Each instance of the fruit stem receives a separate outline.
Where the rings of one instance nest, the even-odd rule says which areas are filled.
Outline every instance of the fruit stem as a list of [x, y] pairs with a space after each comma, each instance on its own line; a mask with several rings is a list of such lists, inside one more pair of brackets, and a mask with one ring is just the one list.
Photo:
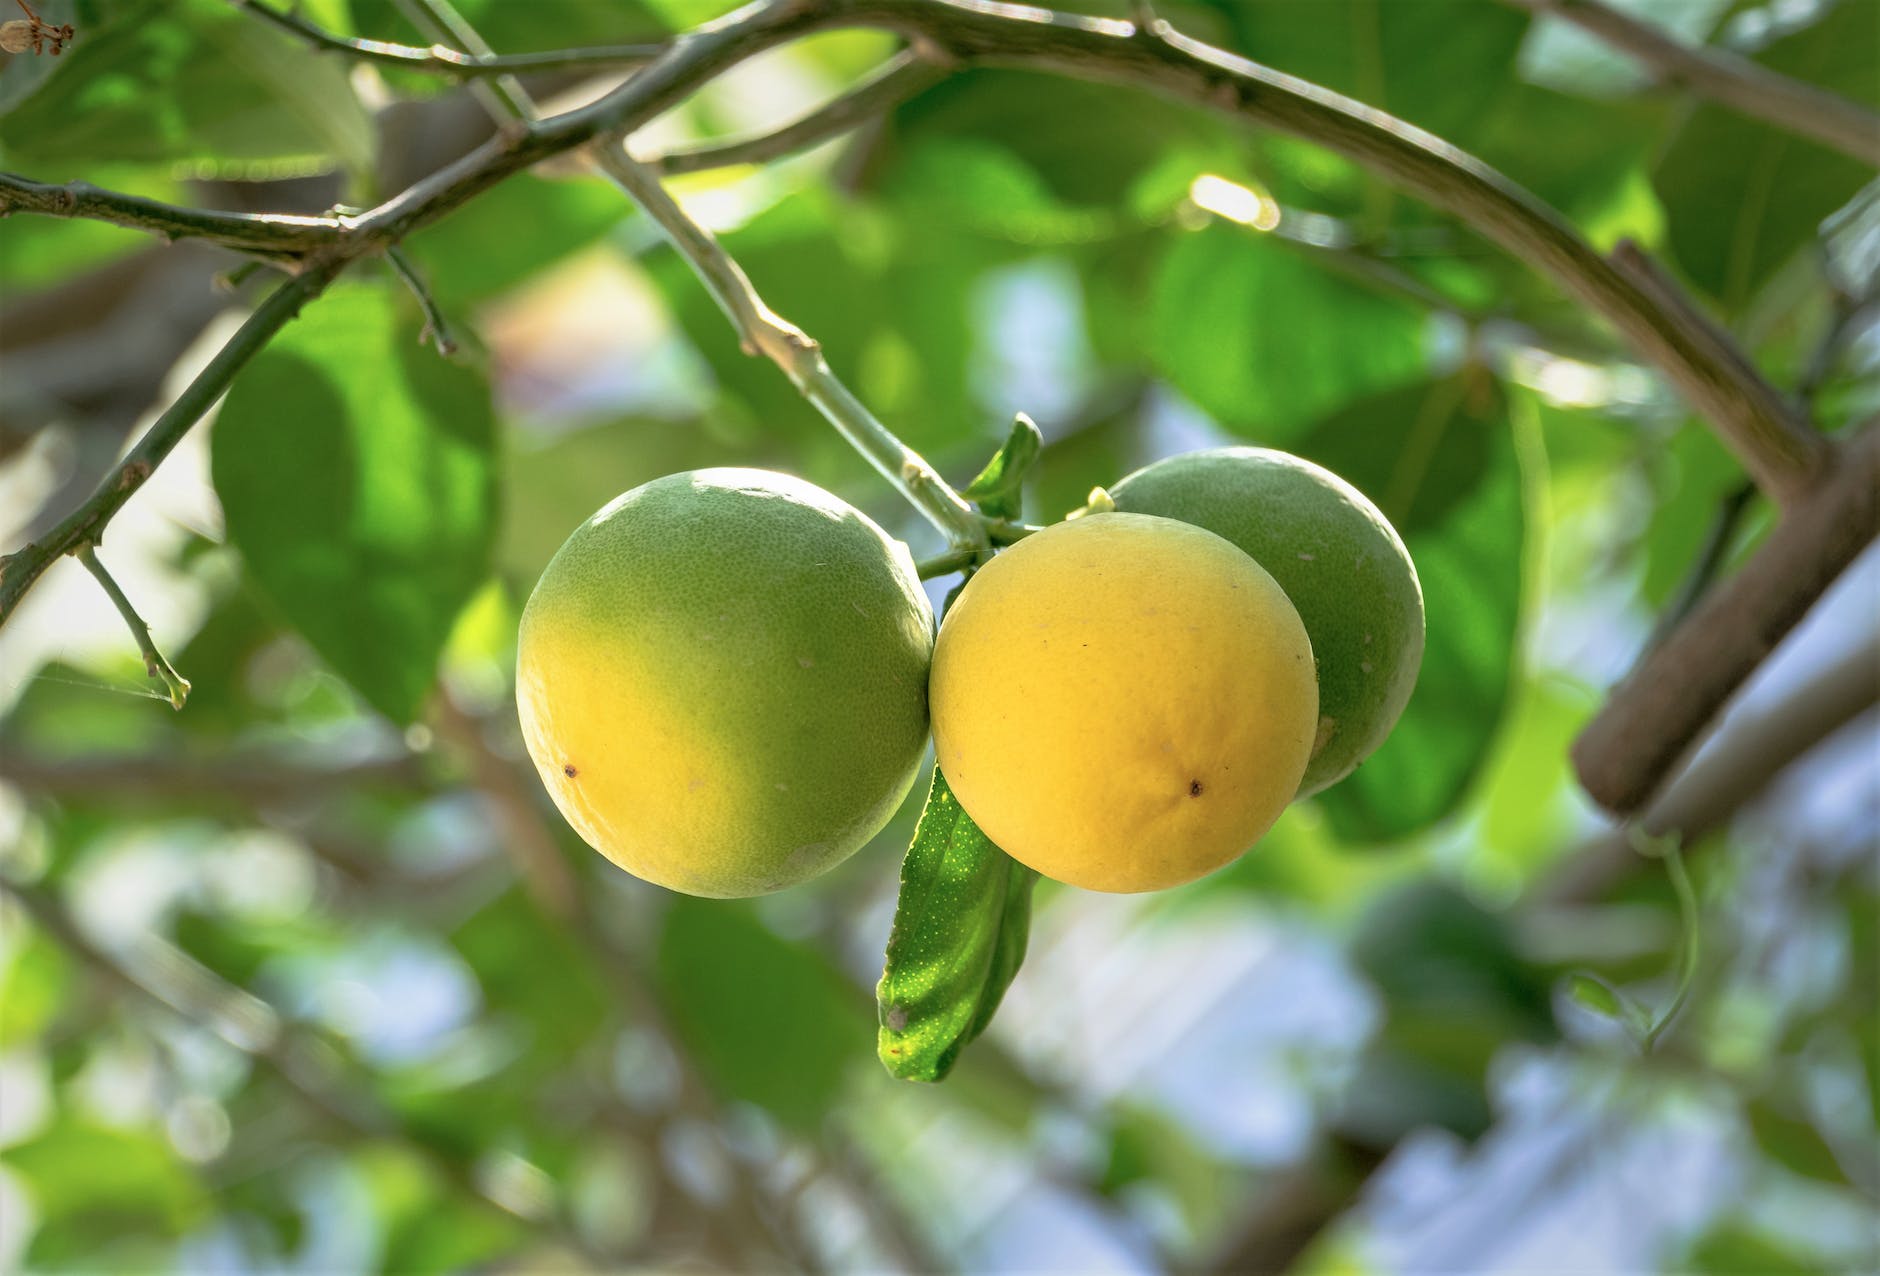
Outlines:
[[922, 456], [906, 445], [871, 412], [831, 370], [815, 339], [770, 310], [740, 266], [730, 257], [709, 230], [692, 219], [663, 186], [655, 172], [628, 156], [623, 137], [615, 133], [600, 140], [591, 153], [594, 163], [646, 212], [709, 290], [738, 331], [746, 353], [770, 358], [814, 407], [946, 537], [950, 548], [986, 552], [992, 544], [986, 523]]
[[960, 547], [919, 561], [916, 565], [918, 577], [923, 580], [954, 574], [972, 566], [979, 557], [979, 551], [968, 547]]

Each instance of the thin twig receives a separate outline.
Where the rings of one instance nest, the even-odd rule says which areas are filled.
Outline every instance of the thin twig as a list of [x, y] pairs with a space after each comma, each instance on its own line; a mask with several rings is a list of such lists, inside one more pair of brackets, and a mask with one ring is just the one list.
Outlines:
[[256, 0], [230, 0], [236, 6], [262, 18], [312, 45], [381, 66], [435, 74], [463, 81], [530, 72], [575, 69], [612, 70], [637, 68], [661, 53], [666, 46], [658, 44], [588, 47], [500, 56], [467, 54], [441, 44], [423, 48], [381, 41], [343, 37], [327, 31], [291, 13], [279, 11]]
[[[395, 0], [399, 8], [420, 32], [439, 42], [434, 48], [461, 56], [466, 55], [487, 62], [498, 57], [477, 31], [443, 0]], [[499, 129], [511, 122], [532, 123], [537, 115], [531, 96], [514, 74], [498, 74], [492, 78], [475, 82], [470, 87]]]
[[1679, 836], [1671, 835], [1652, 854], [1663, 859], [1678, 903], [1682, 935], [1676, 990], [1670, 1003], [1644, 1034], [1641, 1044], [1644, 1053], [1652, 1053], [1663, 1035], [1687, 1004], [1693, 989], [1701, 956], [1701, 916], [1697, 898], [1681, 853]]
[[712, 142], [639, 159], [640, 163], [664, 175], [676, 175], [744, 164], [762, 163], [804, 150], [852, 130], [946, 78], [948, 72], [910, 49], [896, 56], [847, 91], [806, 115], [777, 129], [735, 139]]
[[148, 675], [164, 683], [172, 707], [178, 711], [183, 708], [192, 685], [178, 673], [156, 645], [147, 624], [136, 611], [127, 596], [99, 559], [91, 542], [82, 542], [74, 552], [81, 562], [93, 576], [110, 599], [131, 632], [143, 657]]
[[1676, 83], [1737, 112], [1812, 139], [1872, 166], [1880, 166], [1880, 116], [1858, 103], [1808, 83], [1783, 75], [1723, 48], [1687, 45], [1658, 29], [1598, 0], [1505, 0], [1516, 7], [1563, 18], [1637, 60], [1663, 80]]
[[431, 342], [439, 354], [448, 358], [458, 352], [458, 347], [439, 306], [418, 272], [402, 249], [395, 247], [387, 250], [386, 257], [390, 266], [418, 302], [425, 321], [419, 340]]
[[594, 148], [594, 163], [644, 209], [707, 287], [736, 328], [747, 353], [767, 357], [781, 369], [800, 393], [944, 535], [952, 547], [983, 550], [990, 544], [984, 522], [926, 461], [886, 428], [834, 374], [815, 340], [769, 309], [739, 265], [724, 251], [710, 231], [689, 217], [650, 170], [629, 158], [617, 138]]
[[338, 265], [330, 264], [310, 269], [288, 281], [263, 301], [225, 346], [158, 419], [87, 500], [38, 541], [0, 559], [0, 624], [4, 624], [29, 588], [57, 558], [99, 540], [108, 521], [141, 486], [186, 433], [221, 396], [240, 369], [338, 275]]

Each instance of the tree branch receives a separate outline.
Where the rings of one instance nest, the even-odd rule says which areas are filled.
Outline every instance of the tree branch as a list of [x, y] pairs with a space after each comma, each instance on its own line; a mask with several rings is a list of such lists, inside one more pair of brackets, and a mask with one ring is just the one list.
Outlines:
[[441, 43], [425, 48], [373, 40], [356, 39], [333, 34], [291, 13], [281, 12], [256, 0], [230, 0], [236, 7], [246, 10], [309, 43], [375, 65], [434, 74], [465, 81], [530, 72], [574, 69], [615, 70], [637, 68], [661, 53], [665, 45], [651, 44], [591, 47], [506, 55], [467, 54]]
[[[1880, 638], [1870, 635], [1829, 666], [1817, 672], [1778, 705], [1731, 720], [1726, 734], [1683, 772], [1640, 815], [1637, 826], [1652, 835], [1677, 834], [1689, 845], [1723, 824], [1765, 790], [1788, 767], [1880, 704]], [[1621, 878], [1642, 863], [1623, 828], [1591, 839], [1531, 886], [1522, 908], [1560, 907], [1600, 898]]]
[[797, 120], [772, 131], [724, 141], [713, 142], [638, 159], [642, 165], [664, 175], [675, 175], [737, 165], [762, 163], [809, 148], [855, 128], [946, 78], [948, 71], [921, 56], [916, 50], [905, 50], [845, 92]]
[[1539, 14], [1555, 15], [1582, 28], [1649, 68], [1662, 80], [1682, 85], [1694, 92], [1749, 117], [1762, 120], [1832, 148], [1869, 165], [1880, 166], [1880, 115], [1844, 97], [1773, 71], [1749, 59], [1717, 47], [1687, 45], [1664, 32], [1598, 0], [1504, 0], [1513, 6]]
[[338, 242], [344, 235], [344, 223], [336, 217], [314, 217], [286, 214], [247, 214], [186, 207], [103, 189], [82, 181], [59, 184], [44, 183], [0, 171], [0, 217], [22, 212], [57, 217], [104, 221], [121, 227], [156, 234], [172, 241], [194, 237], [264, 257], [290, 259]]
[[1722, 706], [1835, 579], [1880, 532], [1880, 421], [1873, 421], [1850, 438], [1834, 442], [1829, 473], [1806, 502], [1797, 503], [1735, 576], [1715, 587], [1658, 645], [1648, 650], [1573, 745], [1572, 757], [1584, 788], [1599, 804], [1620, 817], [1641, 810]]
[[222, 350], [157, 420], [87, 500], [38, 541], [0, 559], [0, 625], [5, 623], [25, 593], [56, 558], [100, 542], [106, 523], [143, 484], [189, 430], [221, 396], [240, 369], [313, 298], [319, 295], [340, 272], [338, 263], [309, 269], [281, 286], [257, 308]]

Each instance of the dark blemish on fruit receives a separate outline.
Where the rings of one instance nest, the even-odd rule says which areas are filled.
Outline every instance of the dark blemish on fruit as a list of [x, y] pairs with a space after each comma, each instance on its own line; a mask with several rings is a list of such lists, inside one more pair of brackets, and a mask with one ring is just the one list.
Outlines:
[[906, 1028], [908, 1021], [908, 1014], [906, 1009], [900, 1005], [891, 1007], [887, 1016], [887, 1025], [891, 1031], [901, 1032]]
[[564, 764], [562, 770], [565, 777], [572, 778], [576, 777], [578, 773], [577, 768], [572, 764]]
[[1203, 791], [1203, 787], [1201, 783], [1198, 779], [1191, 779], [1188, 789], [1189, 796], [1193, 797], [1197, 797], [1201, 795]]

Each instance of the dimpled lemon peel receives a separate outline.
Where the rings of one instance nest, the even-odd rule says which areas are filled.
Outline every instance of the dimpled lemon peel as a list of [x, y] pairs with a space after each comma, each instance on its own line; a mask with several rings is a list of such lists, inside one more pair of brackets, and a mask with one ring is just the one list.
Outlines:
[[926, 686], [933, 640], [932, 613], [906, 548], [841, 499], [799, 478], [753, 469], [705, 469], [659, 478], [623, 494], [577, 529], [549, 563], [524, 609], [518, 651], [518, 706], [527, 749], [564, 818], [590, 845], [638, 878], [693, 895], [736, 898], [779, 890], [828, 871], [880, 831], [911, 787], [927, 738]]
[[931, 687], [936, 757], [960, 804], [990, 839], [1021, 863], [1061, 882], [1110, 893], [1148, 891], [1189, 882], [1234, 860], [1263, 835], [1296, 793], [1309, 754], [1318, 715], [1312, 653], [1304, 626], [1279, 585], [1253, 559], [1218, 535], [1173, 519], [1101, 512], [1052, 526], [1003, 551], [971, 578], [945, 617], [936, 646]]
[[1109, 489], [1117, 508], [1189, 522], [1228, 539], [1259, 562], [1283, 586], [1307, 629], [1318, 664], [1320, 720], [1313, 754], [1299, 796], [1321, 791], [1349, 774], [1388, 737], [1414, 690], [1424, 649], [1425, 619], [1421, 587], [1409, 553], [1385, 516], [1359, 491], [1328, 470], [1302, 458], [1270, 449], [1236, 447], [1181, 454], [1140, 469]]

